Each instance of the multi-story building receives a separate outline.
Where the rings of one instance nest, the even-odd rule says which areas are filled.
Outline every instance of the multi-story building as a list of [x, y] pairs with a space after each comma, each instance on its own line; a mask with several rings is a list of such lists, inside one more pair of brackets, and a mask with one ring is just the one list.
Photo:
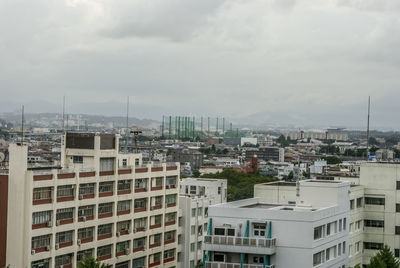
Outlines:
[[202, 250], [202, 245], [207, 228], [208, 220], [208, 206], [227, 202], [227, 180], [223, 179], [189, 178], [181, 179], [180, 188], [179, 205], [180, 213], [179, 222], [180, 224], [178, 234], [178, 267], [186, 268], [193, 268], [200, 262], [202, 262], [203, 255]]
[[300, 182], [298, 188], [294, 191], [298, 194], [294, 204], [275, 204], [263, 202], [260, 197], [211, 206], [208, 211], [209, 219], [207, 234], [203, 242], [204, 256], [204, 264], [206, 268], [237, 268], [241, 267], [250, 268], [293, 267], [347, 267], [348, 263], [349, 223], [349, 194], [350, 182], [332, 181], [309, 180]]
[[124, 154], [119, 152], [118, 135], [86, 133], [66, 133], [62, 147], [60, 167], [52, 167], [30, 168], [27, 162], [27, 145], [11, 144], [9, 148], [9, 169], [0, 176], [0, 267], [7, 266], [25, 268], [74, 267], [86, 256], [92, 256], [114, 268], [149, 267], [176, 267], [178, 217], [179, 163], [173, 163], [157, 165], [143, 164], [140, 154]]
[[[396, 195], [400, 188], [400, 164], [390, 163], [363, 162], [360, 168], [360, 177], [317, 176], [318, 178], [330, 181], [347, 181], [351, 183], [349, 194], [350, 204], [350, 218], [349, 229], [350, 233], [349, 244], [349, 264], [352, 268], [357, 265], [364, 266], [370, 262], [370, 258], [376, 254], [386, 243], [394, 252], [396, 257], [400, 259], [400, 198]], [[255, 186], [254, 196], [259, 198], [264, 202], [271, 202], [292, 203], [296, 198], [296, 190], [295, 183], [273, 182], [274, 183], [260, 184]], [[314, 194], [318, 194], [317, 190]]]
[[257, 148], [253, 148], [246, 150], [245, 156], [246, 160], [250, 160], [256, 154], [259, 160], [269, 161], [284, 162], [284, 148], [274, 147], [261, 147]]

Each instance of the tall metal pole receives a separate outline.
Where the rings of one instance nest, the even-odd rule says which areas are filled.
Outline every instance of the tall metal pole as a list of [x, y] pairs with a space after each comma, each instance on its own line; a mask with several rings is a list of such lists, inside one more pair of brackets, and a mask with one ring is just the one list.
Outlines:
[[171, 138], [172, 124], [172, 118], [173, 117], [169, 116], [169, 140]]
[[201, 134], [203, 131], [203, 117], [201, 117]]
[[127, 106], [126, 123], [126, 130], [125, 137], [126, 135], [125, 139], [126, 137], [125, 144], [125, 154], [128, 150], [128, 137], [129, 133], [128, 135], [129, 129], [129, 95], [127, 98]]
[[161, 131], [161, 136], [163, 139], [164, 135], [164, 126], [165, 118], [163, 114], [162, 118]]
[[223, 124], [222, 128], [223, 130], [222, 134], [224, 137], [225, 131], [225, 119], [223, 116]]
[[208, 117], [208, 138], [210, 135], [210, 117]]
[[24, 105], [22, 105], [22, 109], [21, 122], [21, 145], [23, 145], [24, 141]]
[[64, 133], [64, 127], [65, 113], [65, 94], [63, 97], [63, 104], [62, 119], [62, 133]]
[[192, 135], [194, 141], [195, 138], [195, 118], [193, 115], [193, 134]]
[[218, 127], [219, 120], [217, 116], [216, 121], [216, 133], [219, 137], [218, 133], [218, 129], [219, 125]]
[[367, 128], [367, 149], [366, 147], [367, 161], [369, 158], [369, 138], [370, 132], [369, 134], [370, 128], [370, 95], [368, 98], [368, 111]]

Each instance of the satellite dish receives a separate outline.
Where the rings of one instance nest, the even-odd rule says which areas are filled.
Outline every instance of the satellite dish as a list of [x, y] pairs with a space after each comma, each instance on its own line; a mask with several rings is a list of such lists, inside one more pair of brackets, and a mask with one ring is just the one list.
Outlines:
[[0, 152], [0, 162], [3, 162], [5, 159], [5, 154], [2, 152]]

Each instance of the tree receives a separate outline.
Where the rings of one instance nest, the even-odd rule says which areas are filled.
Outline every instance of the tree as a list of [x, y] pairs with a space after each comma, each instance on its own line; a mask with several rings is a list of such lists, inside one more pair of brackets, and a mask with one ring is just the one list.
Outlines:
[[342, 161], [339, 157], [335, 156], [327, 156], [323, 158], [327, 161], [327, 164], [338, 164], [342, 163]]
[[383, 245], [385, 246], [381, 249], [379, 251], [375, 256], [371, 258], [370, 262], [371, 263], [367, 265], [367, 268], [398, 268], [400, 267], [400, 263], [394, 256], [394, 255], [389, 246], [385, 245]]
[[80, 268], [105, 268], [109, 267], [107, 265], [96, 260], [92, 257], [85, 257], [84, 260], [79, 263], [77, 267]]

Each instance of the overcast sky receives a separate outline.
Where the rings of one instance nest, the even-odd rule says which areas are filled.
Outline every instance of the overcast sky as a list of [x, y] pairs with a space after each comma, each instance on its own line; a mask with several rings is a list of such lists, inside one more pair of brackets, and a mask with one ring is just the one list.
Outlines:
[[134, 116], [160, 119], [161, 115], [179, 114], [229, 117], [235, 120], [269, 123], [350, 126], [361, 127], [366, 125], [367, 98], [372, 95], [372, 127], [400, 128], [398, 117], [400, 94], [400, 0], [368, 0], [145, 0], [0, 0], [0, 112], [14, 109], [23, 103], [27, 112], [61, 111], [62, 95], [67, 97], [67, 112], [118, 115], [125, 114], [126, 96], [131, 96], [131, 112]]

